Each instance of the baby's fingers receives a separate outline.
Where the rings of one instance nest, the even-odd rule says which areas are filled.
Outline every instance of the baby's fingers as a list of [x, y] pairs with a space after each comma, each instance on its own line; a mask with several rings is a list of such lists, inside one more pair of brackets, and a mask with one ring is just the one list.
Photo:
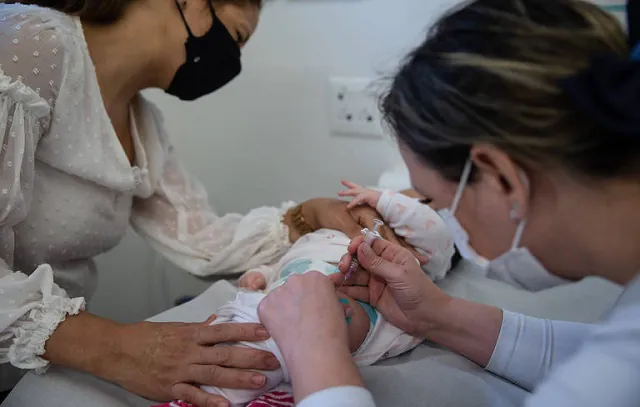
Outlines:
[[363, 187], [358, 184], [346, 180], [342, 180], [341, 183], [344, 186], [350, 189], [360, 189]]
[[351, 196], [356, 196], [360, 194], [361, 192], [360, 190], [354, 189], [350, 189], [348, 190], [339, 191], [338, 194], [338, 195], [342, 197]]
[[352, 209], [356, 207], [364, 204], [368, 204], [368, 198], [364, 195], [358, 195], [348, 204], [347, 209]]

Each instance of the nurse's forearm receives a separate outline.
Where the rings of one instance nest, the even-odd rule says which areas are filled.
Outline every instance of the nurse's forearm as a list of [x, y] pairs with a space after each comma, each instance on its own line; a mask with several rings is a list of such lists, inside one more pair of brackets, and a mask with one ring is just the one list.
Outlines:
[[425, 338], [446, 347], [483, 367], [488, 364], [497, 343], [502, 323], [502, 309], [455, 298], [451, 298], [444, 306], [436, 310], [429, 310], [422, 334]]
[[118, 350], [118, 329], [121, 325], [85, 312], [74, 316], [68, 316], [56, 329], [45, 345], [46, 352], [43, 357], [53, 364], [67, 367], [86, 372], [105, 379], [105, 375]]
[[330, 388], [348, 386], [364, 387], [363, 381], [347, 347], [342, 345], [327, 345], [324, 350], [317, 347], [311, 348], [287, 359], [286, 363], [290, 370], [295, 398], [298, 403], [310, 395]]

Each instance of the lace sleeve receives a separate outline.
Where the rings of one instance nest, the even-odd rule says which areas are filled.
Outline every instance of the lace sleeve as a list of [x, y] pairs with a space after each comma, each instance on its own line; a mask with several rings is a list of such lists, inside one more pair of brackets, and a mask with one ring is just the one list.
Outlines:
[[252, 210], [246, 215], [231, 213], [220, 217], [209, 205], [207, 193], [202, 185], [187, 174], [169, 147], [162, 176], [155, 193], [149, 199], [140, 199], [135, 203], [131, 221], [133, 228], [150, 243], [152, 247], [178, 266], [196, 275], [203, 276], [222, 274], [239, 273], [278, 260], [290, 246], [288, 227], [281, 221], [284, 213], [295, 204], [291, 202], [284, 203], [279, 207], [263, 207]]
[[3, 5], [0, 29], [0, 106], [0, 363], [9, 362], [22, 369], [44, 370], [49, 363], [40, 357], [44, 352], [45, 342], [67, 314], [78, 313], [84, 306], [83, 298], [69, 299], [64, 291], [53, 283], [53, 270], [47, 265], [42, 265], [29, 276], [11, 270], [14, 248], [14, 227], [26, 217], [30, 206], [35, 168], [34, 162], [37, 146], [48, 125], [64, 62], [63, 48], [54, 31], [39, 26], [42, 21], [34, 21], [35, 17], [24, 14], [11, 15], [13, 10], [19, 10], [19, 5]]

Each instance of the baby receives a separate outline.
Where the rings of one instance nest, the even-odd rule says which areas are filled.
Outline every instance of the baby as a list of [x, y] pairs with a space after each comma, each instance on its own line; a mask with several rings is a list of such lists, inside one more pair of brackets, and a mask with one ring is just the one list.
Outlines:
[[[349, 189], [339, 192], [340, 197], [350, 196], [354, 198], [349, 205], [350, 209], [359, 205], [368, 205], [377, 210], [387, 225], [391, 227], [397, 236], [401, 237], [421, 255], [430, 259], [423, 267], [424, 271], [435, 281], [442, 279], [451, 267], [452, 256], [455, 252], [452, 238], [446, 226], [435, 210], [423, 203], [417, 198], [410, 197], [404, 194], [387, 191], [379, 191], [362, 187], [352, 182], [344, 181], [343, 184]], [[341, 232], [333, 230], [322, 229], [306, 235], [297, 241], [278, 263], [250, 270], [240, 277], [238, 283], [241, 288], [270, 291], [277, 286], [283, 283], [282, 278], [288, 274], [284, 271], [288, 264], [299, 259], [314, 259], [337, 265], [347, 250], [350, 238]]]
[[[347, 250], [350, 239], [341, 232], [323, 229], [306, 235], [299, 239], [277, 264], [262, 267], [248, 271], [239, 280], [240, 287], [251, 291], [240, 291], [236, 298], [219, 309], [214, 324], [230, 322], [245, 323], [259, 322], [257, 311], [260, 302], [268, 292], [281, 285], [292, 275], [305, 273], [309, 271], [318, 271], [328, 276], [339, 272], [336, 265]], [[452, 239], [444, 223], [433, 209], [419, 201], [399, 193], [377, 191], [364, 188], [349, 182], [343, 182], [349, 189], [340, 193], [341, 196], [353, 196], [352, 206], [366, 204], [375, 208], [397, 235], [403, 237], [421, 255], [425, 256], [430, 260], [422, 267], [433, 280], [442, 279], [450, 268], [454, 250]], [[338, 292], [339, 301], [351, 310], [346, 318], [349, 336], [349, 343], [355, 363], [359, 366], [368, 366], [381, 360], [399, 355], [416, 347], [423, 340], [411, 336], [387, 322], [371, 305], [352, 299]], [[281, 364], [281, 368], [271, 372], [263, 372], [267, 378], [265, 386], [258, 390], [244, 390], [203, 387], [205, 391], [221, 395], [230, 401], [233, 406], [242, 406], [280, 385], [290, 383], [290, 376], [281, 354], [274, 341], [270, 339], [263, 342], [252, 343], [242, 342], [236, 345], [266, 350], [274, 354]], [[264, 292], [255, 291], [267, 288]]]

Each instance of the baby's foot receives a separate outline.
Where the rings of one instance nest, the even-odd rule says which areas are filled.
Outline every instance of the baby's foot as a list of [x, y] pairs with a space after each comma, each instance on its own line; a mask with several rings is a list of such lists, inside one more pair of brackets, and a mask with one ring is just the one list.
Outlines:
[[246, 273], [239, 279], [238, 284], [240, 288], [248, 289], [254, 291], [264, 290], [266, 287], [266, 280], [263, 274], [259, 272], [255, 271], [251, 271]]

